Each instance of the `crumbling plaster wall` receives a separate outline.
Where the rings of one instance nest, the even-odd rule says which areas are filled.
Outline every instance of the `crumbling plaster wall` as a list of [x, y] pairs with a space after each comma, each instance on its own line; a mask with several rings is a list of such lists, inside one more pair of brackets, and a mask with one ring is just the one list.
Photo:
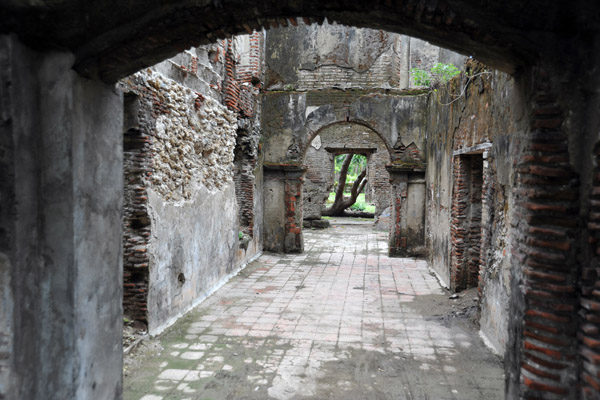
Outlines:
[[[453, 195], [453, 183], [456, 178], [454, 164], [459, 156], [452, 153], [471, 150], [484, 156], [484, 188], [482, 214], [482, 237], [480, 263], [481, 329], [498, 351], [503, 352], [508, 339], [509, 303], [511, 292], [510, 280], [511, 276], [511, 242], [516, 222], [511, 219], [515, 205], [512, 190], [515, 185], [517, 156], [520, 152], [520, 142], [528, 130], [528, 124], [523, 112], [522, 98], [514, 79], [505, 74], [497, 72], [486, 72], [471, 82], [464, 95], [452, 104], [445, 105], [453, 99], [443, 92], [432, 95], [429, 102], [427, 156], [427, 222], [426, 243], [429, 251], [428, 256], [432, 266], [446, 283], [450, 283], [452, 263], [451, 256], [452, 248], [460, 238], [451, 238]], [[453, 80], [452, 90], [460, 91], [467, 79], [462, 78]], [[475, 146], [491, 142], [491, 147], [485, 150], [475, 150]], [[482, 72], [481, 66], [475, 63], [469, 63], [474, 72]]]
[[315, 136], [307, 150], [305, 160], [307, 168], [304, 186], [303, 207], [304, 219], [319, 219], [325, 206], [325, 201], [333, 187], [333, 154], [343, 154], [343, 148], [360, 153], [361, 148], [368, 156], [368, 162], [367, 166], [368, 172], [369, 187], [373, 194], [372, 199], [376, 206], [376, 216], [390, 205], [390, 191], [389, 176], [385, 168], [390, 162], [389, 152], [382, 139], [373, 131], [362, 125], [343, 122], [325, 127]]
[[[125, 305], [132, 308], [132, 314], [139, 318], [138, 308], [146, 312], [149, 332], [155, 334], [207, 296], [245, 262], [261, 250], [260, 226], [257, 233], [246, 240], [242, 249], [238, 235], [242, 218], [238, 213], [247, 208], [261, 216], [262, 197], [250, 198], [247, 207], [239, 207], [234, 178], [234, 152], [236, 137], [241, 128], [248, 129], [248, 103], [244, 115], [239, 114], [236, 99], [222, 84], [236, 78], [228, 73], [240, 50], [232, 40], [215, 45], [187, 51], [152, 68], [141, 71], [121, 81], [120, 85], [128, 97], [137, 96], [136, 117], [126, 125], [126, 144], [133, 136], [148, 144], [138, 157], [144, 160], [147, 168], [135, 186], [125, 188], [134, 191], [133, 204], [126, 204], [125, 239], [126, 268], [125, 277]], [[148, 224], [139, 235], [129, 234], [137, 228], [133, 219], [127, 219], [129, 207], [138, 208], [140, 202]], [[139, 170], [138, 166], [126, 163], [126, 172]], [[256, 192], [260, 191], [261, 176], [252, 185]], [[128, 297], [137, 299], [128, 305]], [[252, 143], [255, 153], [259, 143]], [[145, 274], [144, 279], [139, 278], [140, 273]]]

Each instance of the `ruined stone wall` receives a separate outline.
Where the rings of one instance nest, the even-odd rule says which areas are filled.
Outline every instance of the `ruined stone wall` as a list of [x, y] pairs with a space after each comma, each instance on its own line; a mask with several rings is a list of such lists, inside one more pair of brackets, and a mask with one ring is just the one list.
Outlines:
[[[452, 98], [443, 92], [430, 97], [428, 117], [427, 170], [427, 224], [426, 241], [431, 265], [451, 287], [458, 290], [470, 287], [479, 287], [481, 300], [481, 329], [498, 351], [503, 352], [508, 339], [509, 303], [510, 295], [511, 238], [515, 236], [513, 215], [515, 204], [512, 195], [521, 140], [527, 131], [528, 125], [522, 113], [515, 113], [522, 105], [517, 104], [521, 97], [513, 78], [498, 72], [486, 72], [477, 63], [471, 63], [472, 73], [485, 72], [468, 84], [465, 95], [451, 104]], [[461, 91], [466, 79], [453, 81], [453, 90]]]
[[389, 176], [384, 167], [390, 163], [389, 152], [383, 141], [376, 133], [362, 125], [347, 123], [339, 123], [324, 128], [315, 136], [307, 150], [304, 164], [307, 166], [304, 188], [303, 205], [304, 219], [317, 219], [321, 217], [321, 213], [325, 205], [325, 201], [333, 187], [333, 154], [344, 154], [344, 149], [358, 153], [362, 150], [368, 157], [367, 167], [368, 171], [369, 189], [372, 193], [371, 197], [376, 206], [375, 214], [378, 215], [390, 205], [390, 191]]
[[[410, 46], [410, 63], [409, 67], [422, 69], [427, 71], [433, 67], [437, 62], [441, 62], [440, 57], [440, 53], [444, 50], [421, 39], [411, 37], [407, 37], [408, 41], [405, 45]], [[414, 83], [411, 78], [410, 87], [415, 87]], [[456, 65], [456, 67], [460, 69], [463, 63]]]
[[[414, 67], [428, 70], [443, 57], [441, 49], [422, 40], [380, 30], [357, 28], [334, 24], [306, 25], [300, 22], [297, 27], [270, 29], [267, 33], [265, 84], [266, 90], [296, 90], [307, 91], [332, 88], [413, 88], [414, 84], [409, 80], [410, 69]], [[460, 69], [464, 61], [464, 56], [455, 56], [453, 60]]]
[[[150, 332], [155, 333], [200, 301], [223, 282], [232, 272], [260, 250], [260, 235], [238, 238], [242, 226], [254, 228], [253, 216], [262, 213], [261, 197], [254, 194], [260, 190], [261, 178], [254, 175], [258, 157], [258, 133], [253, 124], [259, 117], [256, 87], [247, 90], [248, 96], [231, 88], [240, 88], [245, 83], [237, 80], [235, 66], [240, 57], [240, 39], [230, 39], [214, 45], [185, 52], [152, 68], [141, 71], [121, 81], [119, 86], [126, 93], [124, 138], [125, 176], [127, 184], [125, 188], [124, 249], [125, 256], [124, 297], [125, 312], [128, 317], [147, 324]], [[249, 136], [242, 153], [248, 155], [243, 169], [235, 169], [234, 149]]]
[[398, 55], [395, 50], [399, 35], [377, 30], [353, 28], [326, 22], [322, 25], [306, 25], [301, 23], [296, 27], [281, 29], [272, 29], [267, 32], [265, 88], [269, 90], [293, 89], [298, 90], [311, 90], [335, 87], [345, 88], [356, 87], [370, 88], [375, 87], [389, 87], [399, 81], [396, 68]]
[[352, 122], [365, 125], [378, 133], [388, 148], [392, 149], [392, 159], [422, 159], [425, 142], [425, 124], [427, 104], [427, 97], [418, 92], [416, 96], [412, 93], [358, 90], [321, 90], [309, 92], [265, 92], [262, 97], [262, 126], [264, 134], [265, 161], [270, 163], [301, 162], [304, 153], [314, 135], [321, 129], [334, 123], [345, 122]]
[[[261, 133], [260, 122], [260, 107], [259, 94], [263, 77], [264, 33], [256, 33], [235, 37], [235, 49], [240, 49], [235, 55], [231, 51], [227, 53], [228, 60], [235, 60], [235, 70], [227, 69], [227, 82], [236, 82], [238, 90], [226, 92], [227, 96], [227, 104], [229, 108], [238, 111], [238, 124], [234, 164], [235, 172], [234, 177], [239, 210], [238, 213], [241, 230], [244, 234], [244, 246], [247, 245], [248, 238], [253, 238], [257, 232], [260, 238], [261, 216], [256, 213], [262, 206], [261, 196], [262, 168], [259, 151], [259, 145]], [[256, 245], [257, 241], [250, 243]]]
[[[265, 51], [265, 70], [263, 102], [263, 121], [265, 160], [266, 164], [283, 166], [292, 165], [298, 166], [306, 160], [322, 165], [327, 162], [323, 155], [317, 161], [315, 150], [308, 148], [312, 137], [326, 125], [343, 122], [352, 122], [365, 125], [378, 133], [390, 153], [390, 162], [402, 171], [397, 186], [397, 195], [402, 197], [388, 215], [403, 225], [391, 233], [403, 235], [392, 240], [396, 255], [407, 255], [406, 246], [420, 244], [411, 254], [423, 254], [423, 212], [417, 212], [409, 218], [414, 206], [423, 207], [422, 201], [417, 205], [410, 203], [422, 197], [422, 173], [424, 166], [425, 123], [427, 110], [425, 90], [414, 89], [409, 77], [411, 67], [430, 68], [443, 57], [448, 60], [454, 56], [424, 41], [382, 31], [349, 27], [325, 22], [320, 25], [293, 24], [299, 26], [268, 30]], [[304, 204], [307, 218], [318, 217], [321, 200], [329, 180], [308, 169]], [[390, 188], [388, 173], [383, 171], [381, 160], [370, 175], [371, 188], [380, 192], [377, 198], [377, 213], [381, 213], [390, 201], [383, 192]], [[275, 227], [267, 223], [269, 242], [281, 242], [288, 233], [280, 226]], [[409, 224], [414, 234], [407, 235]], [[272, 195], [272, 199], [280, 201], [280, 196]], [[455, 56], [454, 60], [463, 60], [462, 56]]]

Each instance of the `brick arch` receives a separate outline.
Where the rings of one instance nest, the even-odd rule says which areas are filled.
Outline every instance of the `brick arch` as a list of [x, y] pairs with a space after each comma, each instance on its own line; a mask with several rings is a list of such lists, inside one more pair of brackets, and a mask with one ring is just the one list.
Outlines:
[[[80, 7], [75, 0], [66, 0], [45, 9], [24, 6], [17, 2], [0, 8], [0, 25], [4, 31], [14, 31], [27, 42], [42, 46], [68, 48], [76, 55], [75, 68], [81, 75], [111, 83], [134, 72], [163, 60], [187, 48], [213, 42], [217, 39], [262, 28], [295, 25], [299, 16], [309, 23], [321, 23], [325, 18], [342, 24], [379, 29], [410, 35], [456, 51], [472, 55], [497, 69], [512, 72], [534, 58], [539, 49], [533, 40], [523, 40], [527, 32], [548, 29], [549, 22], [534, 22], [515, 17], [535, 14], [540, 6], [536, 1], [518, 7], [500, 6], [468, 0], [459, 0], [451, 2], [428, 0], [417, 2], [397, 2], [385, 0], [375, 2], [319, 0], [308, 0], [299, 2], [258, 0], [251, 5], [241, 0], [227, 0], [199, 2], [195, 0], [181, 0], [167, 4], [158, 0], [100, 3], [91, 7]], [[557, 9], [559, 4], [544, 4], [545, 9]], [[15, 13], [19, 13], [20, 19], [11, 18]]]
[[392, 161], [394, 153], [393, 149], [388, 140], [375, 129], [367, 123], [363, 121], [351, 119], [347, 121], [339, 121], [331, 123], [328, 123], [320, 127], [316, 131], [312, 132], [305, 144], [301, 150], [301, 155], [300, 159], [302, 163], [305, 160], [307, 151], [314, 139], [325, 130], [330, 128], [336, 125], [359, 125], [364, 127], [377, 135], [381, 140], [384, 144], [386, 148], [390, 158]]

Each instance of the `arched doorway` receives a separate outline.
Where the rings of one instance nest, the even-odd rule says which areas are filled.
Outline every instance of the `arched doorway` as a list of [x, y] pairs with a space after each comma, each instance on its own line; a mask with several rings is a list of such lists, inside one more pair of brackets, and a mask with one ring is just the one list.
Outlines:
[[334, 185], [333, 156], [344, 154], [359, 154], [367, 157], [367, 173], [368, 189], [365, 193], [375, 206], [375, 217], [380, 216], [384, 210], [390, 206], [390, 191], [389, 176], [385, 168], [391, 161], [389, 150], [382, 138], [371, 128], [362, 124], [350, 122], [341, 122], [326, 126], [315, 133], [305, 151], [303, 164], [307, 166], [304, 184], [303, 215], [304, 220], [313, 220], [321, 218], [322, 212], [327, 198]]

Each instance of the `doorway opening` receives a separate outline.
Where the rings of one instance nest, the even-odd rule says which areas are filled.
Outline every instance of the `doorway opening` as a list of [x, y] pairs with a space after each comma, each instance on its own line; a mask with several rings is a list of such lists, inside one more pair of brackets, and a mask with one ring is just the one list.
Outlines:
[[450, 277], [452, 290], [459, 291], [479, 286], [479, 279], [482, 237], [482, 209], [483, 187], [483, 154], [463, 154], [455, 157], [453, 175], [454, 180], [452, 205], [451, 243], [452, 247]]

